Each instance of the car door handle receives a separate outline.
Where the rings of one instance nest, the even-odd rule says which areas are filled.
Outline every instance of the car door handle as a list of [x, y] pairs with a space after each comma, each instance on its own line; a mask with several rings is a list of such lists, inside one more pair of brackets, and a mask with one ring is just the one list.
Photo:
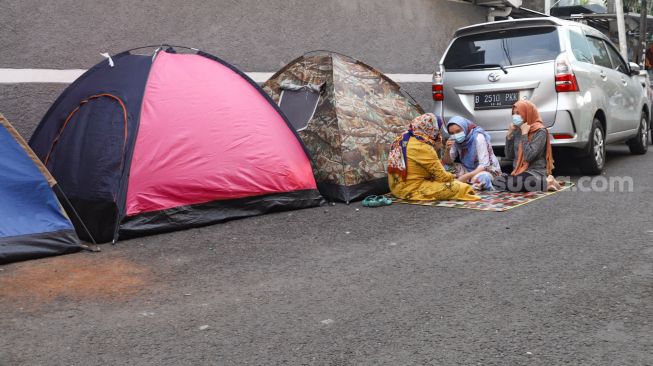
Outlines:
[[621, 80], [623, 85], [626, 86], [628, 85], [628, 83], [625, 79], [625, 78], [622, 77]]
[[608, 78], [607, 77], [604, 71], [601, 70], [600, 72], [600, 76], [604, 81]]

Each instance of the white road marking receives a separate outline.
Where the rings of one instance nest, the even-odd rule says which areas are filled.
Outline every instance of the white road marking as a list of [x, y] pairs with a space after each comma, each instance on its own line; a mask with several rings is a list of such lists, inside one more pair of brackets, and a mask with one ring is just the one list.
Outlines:
[[396, 82], [401, 83], [432, 83], [432, 74], [385, 74], [390, 78]]
[[263, 83], [275, 74], [272, 72], [246, 72], [247, 75], [253, 80], [258, 83]]
[[[86, 71], [82, 69], [69, 69], [65, 70], [51, 69], [26, 69], [0, 68], [0, 84], [44, 83], [71, 83]], [[390, 78], [396, 82], [403, 83], [430, 83], [432, 80], [432, 74], [385, 74]], [[268, 80], [274, 73], [270, 72], [246, 72], [247, 75], [257, 83], [262, 83]]]
[[78, 69], [64, 70], [42, 69], [14, 69], [0, 68], [0, 83], [5, 84], [30, 83], [70, 83], [83, 74], [86, 70]]

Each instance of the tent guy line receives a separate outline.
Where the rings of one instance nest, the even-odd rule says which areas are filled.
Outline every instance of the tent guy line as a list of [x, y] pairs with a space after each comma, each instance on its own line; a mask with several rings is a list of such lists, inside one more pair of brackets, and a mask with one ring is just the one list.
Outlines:
[[[82, 69], [68, 69], [64, 70], [54, 69], [36, 69], [32, 68], [26, 69], [0, 68], [0, 84], [44, 83], [63, 83], [67, 84], [71, 83], [86, 71]], [[386, 75], [396, 82], [405, 83], [430, 83], [432, 80], [432, 74], [394, 74], [390, 73]], [[271, 72], [246, 72], [247, 75], [257, 83], [262, 83], [269, 79], [274, 73]]]

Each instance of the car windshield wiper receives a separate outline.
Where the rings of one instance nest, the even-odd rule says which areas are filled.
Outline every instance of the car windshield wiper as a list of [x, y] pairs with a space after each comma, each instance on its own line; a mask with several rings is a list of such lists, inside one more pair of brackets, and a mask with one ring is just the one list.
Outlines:
[[472, 65], [467, 65], [462, 67], [463, 69], [482, 68], [493, 67], [497, 67], [501, 69], [506, 75], [508, 72], [502, 65], [498, 64], [470, 64]]
[[508, 51], [507, 39], [505, 38], [503, 39], [502, 40], [502, 48], [507, 59], [509, 64], [512, 64], [511, 58]]

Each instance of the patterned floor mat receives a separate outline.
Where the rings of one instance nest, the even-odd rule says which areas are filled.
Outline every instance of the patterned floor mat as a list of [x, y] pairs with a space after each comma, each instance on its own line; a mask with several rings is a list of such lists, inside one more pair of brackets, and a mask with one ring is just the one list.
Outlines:
[[480, 192], [476, 194], [482, 198], [478, 201], [409, 201], [392, 197], [393, 203], [421, 205], [423, 206], [444, 207], [470, 209], [486, 211], [503, 212], [551, 195], [568, 190], [575, 185], [570, 182], [564, 182], [564, 185], [560, 191], [556, 192], [526, 192], [522, 193], [500, 192]]

